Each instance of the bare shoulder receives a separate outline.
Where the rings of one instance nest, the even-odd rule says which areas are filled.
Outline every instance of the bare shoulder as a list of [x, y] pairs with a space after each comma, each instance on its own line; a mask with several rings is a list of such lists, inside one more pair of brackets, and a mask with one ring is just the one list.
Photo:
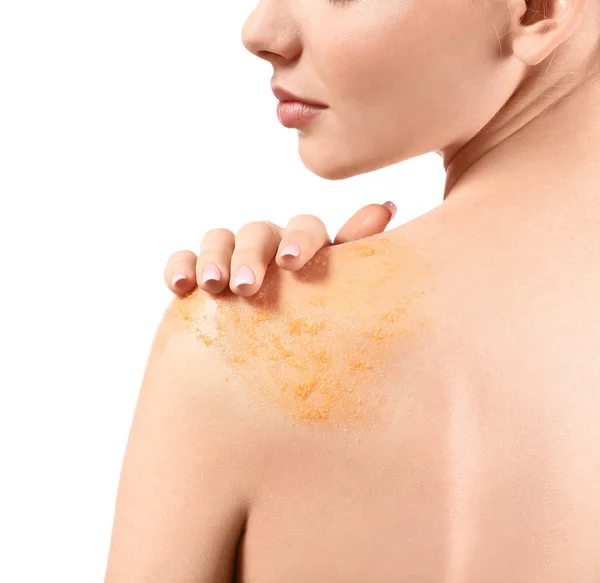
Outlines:
[[201, 361], [209, 360], [225, 394], [238, 401], [248, 416], [259, 415], [262, 428], [267, 417], [291, 426], [299, 423], [366, 427], [380, 421], [384, 398], [383, 383], [398, 365], [398, 354], [423, 343], [432, 319], [426, 306], [428, 262], [416, 247], [396, 237], [377, 236], [355, 242], [323, 249], [298, 273], [283, 271], [274, 263], [269, 267], [261, 290], [252, 298], [241, 298], [228, 291], [215, 297], [199, 289], [183, 298], [175, 298], [166, 313], [163, 335], [155, 340], [159, 350], [175, 330], [206, 355]]
[[[565, 532], [572, 555], [598, 563], [588, 541], [597, 540], [597, 509], [584, 504], [574, 516], [571, 499], [593, 500], [599, 482], [589, 463], [595, 459], [598, 367], [589, 341], [593, 322], [583, 329], [581, 318], [569, 327], [566, 308], [548, 324], [545, 310], [521, 310], [521, 301], [576, 307], [569, 299], [567, 286], [559, 287], [561, 272], [551, 281], [546, 261], [525, 279], [521, 256], [499, 252], [495, 234], [468, 231], [465, 218], [441, 221], [421, 221], [386, 234], [322, 250], [304, 269], [294, 275], [271, 265], [260, 293], [248, 300], [226, 293], [215, 298], [200, 291], [173, 302], [168, 317], [186, 346], [189, 360], [197, 349], [199, 364], [192, 367], [198, 380], [210, 364], [216, 398], [232, 404], [235, 430], [256, 495], [251, 502], [244, 555], [251, 574], [247, 580], [281, 580], [296, 567], [306, 566], [306, 557], [341, 557], [349, 579], [363, 568], [370, 574], [414, 572], [415, 565], [427, 565], [441, 573], [440, 550], [447, 546], [448, 530], [439, 527], [439, 517], [448, 512], [449, 468], [464, 471], [476, 505], [461, 507], [465, 525], [476, 524], [483, 503], [490, 521], [477, 527], [476, 555], [485, 557], [472, 568], [490, 571], [489, 556], [504, 556], [518, 546], [526, 550], [532, 569], [539, 571], [551, 549], [564, 549]], [[527, 514], [541, 538], [521, 533], [522, 516]], [[545, 493], [554, 476], [563, 476], [558, 493], [551, 501]], [[321, 528], [332, 534], [324, 553], [323, 540], [314, 536]], [[459, 540], [471, 540], [472, 528], [451, 533]], [[506, 500], [521, 500], [513, 516], [506, 512]], [[547, 518], [556, 517], [556, 535], [549, 536]], [[515, 535], [503, 542], [497, 538], [503, 527]], [[570, 350], [563, 350], [565, 334], [570, 330]], [[357, 429], [356, 440], [338, 429]], [[285, 516], [295, 528], [280, 528]], [[364, 539], [374, 542], [365, 555]], [[367, 508], [356, 521], [356, 507]], [[578, 367], [572, 366], [572, 354], [578, 354]], [[522, 493], [522, 483], [528, 483], [528, 496]], [[319, 577], [328, 579], [323, 567], [319, 567]], [[394, 553], [385, 545], [394, 540]]]

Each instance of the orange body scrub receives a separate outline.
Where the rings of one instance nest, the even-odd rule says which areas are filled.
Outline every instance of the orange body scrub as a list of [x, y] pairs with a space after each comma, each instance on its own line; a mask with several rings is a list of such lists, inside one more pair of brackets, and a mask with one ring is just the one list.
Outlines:
[[[389, 289], [374, 289], [385, 275], [396, 281], [399, 267], [410, 276], [410, 262], [387, 259], [385, 240], [379, 245], [349, 244], [344, 264], [337, 269], [321, 257], [315, 258], [315, 277], [321, 278], [318, 284], [310, 281], [310, 263], [297, 274], [286, 273], [286, 277], [295, 278], [288, 302], [284, 303], [277, 293], [270, 293], [271, 282], [265, 278], [265, 285], [253, 298], [245, 299], [231, 294], [213, 297], [197, 289], [186, 297], [175, 300], [170, 316], [181, 321], [185, 332], [190, 332], [209, 350], [214, 350], [216, 359], [228, 370], [223, 378], [241, 384], [240, 390], [248, 390], [257, 402], [273, 406], [292, 420], [310, 423], [326, 423], [337, 427], [370, 426], [378, 419], [386, 389], [385, 379], [394, 336], [406, 343], [424, 328], [427, 318], [416, 316], [423, 291], [411, 289], [408, 284], [396, 288], [396, 295], [390, 299]], [[354, 296], [367, 297], [371, 293], [375, 299], [367, 304], [357, 302]], [[353, 267], [358, 266], [350, 275], [342, 271], [345, 266]], [[376, 261], [376, 276], [368, 264]]]

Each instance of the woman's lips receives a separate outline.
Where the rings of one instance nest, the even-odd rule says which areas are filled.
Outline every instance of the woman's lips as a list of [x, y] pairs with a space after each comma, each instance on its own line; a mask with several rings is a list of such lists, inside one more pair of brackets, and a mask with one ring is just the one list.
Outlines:
[[288, 128], [295, 128], [307, 122], [319, 114], [328, 107], [324, 106], [319, 106], [311, 105], [298, 101], [279, 101], [277, 108], [277, 115], [279, 120], [282, 125]]
[[304, 103], [308, 105], [319, 107], [326, 107], [326, 105], [322, 103], [308, 99], [301, 96], [296, 95], [277, 85], [272, 85], [272, 90], [277, 99], [284, 102], [299, 102]]

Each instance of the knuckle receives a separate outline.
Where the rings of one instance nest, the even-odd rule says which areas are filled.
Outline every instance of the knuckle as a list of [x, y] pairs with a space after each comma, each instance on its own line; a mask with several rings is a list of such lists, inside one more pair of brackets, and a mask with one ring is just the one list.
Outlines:
[[256, 228], [254, 227], [262, 228], [266, 225], [266, 221], [253, 221], [246, 223], [245, 227], [251, 227]]
[[281, 245], [286, 245], [289, 243], [296, 242], [302, 246], [315, 246], [320, 244], [319, 234], [306, 229], [301, 229], [295, 228], [285, 232], [283, 244]]
[[186, 250], [178, 250], [170, 255], [167, 261], [167, 268], [175, 269], [180, 266], [184, 266], [189, 264], [196, 260], [196, 255], [192, 251]]
[[209, 263], [219, 263], [225, 260], [227, 255], [227, 250], [223, 248], [217, 246], [212, 248], [203, 250], [198, 256], [197, 265], [203, 265]]
[[253, 221], [243, 225], [239, 231], [238, 236], [242, 235], [248, 232], [268, 233], [274, 232], [272, 226], [266, 221]]
[[245, 247], [240, 249], [236, 248], [232, 257], [232, 265], [260, 265], [264, 263], [263, 254], [259, 248], [255, 247]]
[[301, 230], [309, 231], [314, 233], [319, 234], [326, 232], [326, 227], [323, 221], [318, 217], [314, 215], [301, 215], [299, 219], [290, 225], [293, 229], [295, 227]]
[[167, 263], [171, 263], [181, 258], [182, 252], [182, 251], [178, 250], [180, 251], [176, 251], [170, 254], [167, 260]]
[[281, 236], [279, 227], [273, 223], [269, 221], [264, 221], [264, 223], [268, 228], [270, 233], [275, 237], [279, 239]]
[[320, 223], [322, 222], [320, 218], [313, 214], [299, 214], [294, 217], [294, 219], [302, 220], [315, 221]]
[[227, 237], [235, 235], [230, 229], [224, 228], [214, 228], [209, 230], [205, 233], [204, 238]]
[[305, 214], [303, 215], [299, 215], [295, 217], [288, 223], [286, 232], [300, 231], [319, 236], [326, 232], [326, 228], [322, 220], [314, 215]]
[[213, 229], [205, 234], [200, 246], [199, 256], [204, 256], [207, 254], [213, 254], [221, 256], [230, 252], [233, 246], [235, 238], [234, 234], [230, 231], [226, 229]]

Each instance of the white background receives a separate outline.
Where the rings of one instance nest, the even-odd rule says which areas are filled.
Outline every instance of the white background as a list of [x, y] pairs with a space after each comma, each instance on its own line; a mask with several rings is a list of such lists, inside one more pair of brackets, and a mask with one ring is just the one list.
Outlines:
[[314, 213], [325, 221], [331, 237], [361, 205], [391, 199], [400, 208], [391, 229], [442, 203], [444, 176], [441, 158], [432, 153], [395, 166], [339, 182], [318, 178], [303, 167], [297, 152], [297, 131], [280, 126], [270, 85], [273, 67], [246, 51], [241, 41], [241, 28], [256, 1], [215, 2], [150, 0], [54, 1], [0, 0], [0, 343], [0, 537], [0, 580], [4, 583], [38, 582], [101, 583], [104, 575], [120, 469], [133, 412], [153, 335], [172, 294], [163, 283], [163, 271], [170, 253], [185, 248], [197, 251], [202, 235], [211, 228], [226, 227], [236, 232], [247, 221], [269, 219], [283, 226], [297, 213]]

